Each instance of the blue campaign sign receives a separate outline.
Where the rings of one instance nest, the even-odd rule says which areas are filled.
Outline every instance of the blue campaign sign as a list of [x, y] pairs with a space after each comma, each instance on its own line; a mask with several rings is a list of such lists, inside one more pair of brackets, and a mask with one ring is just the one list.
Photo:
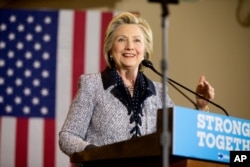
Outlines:
[[215, 113], [200, 111], [184, 107], [176, 106], [173, 113], [173, 132], [172, 154], [175, 155], [187, 157], [192, 158], [222, 162], [226, 163], [230, 163], [230, 151], [236, 150], [237, 151], [250, 151], [250, 120], [247, 120], [229, 116], [220, 115]]

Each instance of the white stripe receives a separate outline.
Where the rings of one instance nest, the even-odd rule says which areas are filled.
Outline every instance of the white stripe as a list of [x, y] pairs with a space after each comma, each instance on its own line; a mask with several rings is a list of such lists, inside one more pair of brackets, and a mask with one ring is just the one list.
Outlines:
[[34, 166], [38, 167], [42, 167], [43, 165], [43, 151], [44, 151], [43, 147], [44, 141], [43, 143], [44, 135], [44, 120], [40, 118], [31, 118], [30, 120], [29, 118], [28, 135], [28, 167], [34, 167]]
[[0, 148], [0, 167], [14, 167], [15, 163], [15, 155], [16, 137], [16, 118], [10, 117], [2, 117], [1, 124], [2, 122], [1, 129], [1, 136], [0, 143], [1, 141]]
[[56, 91], [56, 115], [57, 119], [56, 124], [56, 166], [59, 167], [68, 167], [69, 165], [69, 157], [62, 153], [62, 152], [59, 148], [58, 139], [58, 135], [61, 128], [66, 117], [71, 100], [71, 89], [72, 81], [71, 83], [72, 75], [72, 51], [73, 45], [72, 47], [73, 41], [73, 22], [74, 12], [72, 11], [68, 11], [64, 10], [59, 12], [59, 21], [58, 42], [57, 69], [57, 75], [56, 82], [57, 80], [56, 86], [57, 90]]
[[99, 11], [87, 11], [86, 20], [86, 33], [85, 31], [86, 37], [85, 56], [85, 60], [84, 69], [85, 73], [92, 73], [99, 72], [100, 70], [100, 47], [101, 23], [101, 12]]

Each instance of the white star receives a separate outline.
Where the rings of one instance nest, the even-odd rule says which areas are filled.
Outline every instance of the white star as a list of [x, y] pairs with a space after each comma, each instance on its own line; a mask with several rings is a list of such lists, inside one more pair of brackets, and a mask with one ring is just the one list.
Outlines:
[[4, 78], [0, 77], [0, 85], [4, 85], [5, 81]]
[[16, 96], [14, 100], [17, 105], [20, 104], [21, 104], [22, 100], [19, 96]]
[[27, 69], [24, 71], [24, 76], [27, 78], [31, 76], [32, 74], [31, 70]]
[[6, 47], [6, 43], [4, 41], [0, 41], [0, 49], [4, 49]]
[[26, 95], [27, 96], [31, 94], [31, 90], [30, 89], [26, 87], [26, 89], [25, 87], [23, 91], [24, 95]]
[[35, 43], [34, 45], [34, 49], [37, 50], [41, 50], [41, 44], [39, 43]]
[[45, 17], [44, 22], [46, 24], [50, 24], [52, 22], [51, 17], [47, 17], [49, 16]]
[[23, 32], [24, 30], [24, 25], [20, 24], [21, 25], [18, 25], [17, 29], [19, 32]]
[[14, 40], [15, 38], [15, 34], [14, 33], [10, 33], [8, 37], [9, 40]]
[[8, 105], [6, 105], [5, 110], [7, 113], [11, 113], [12, 111], [12, 106]]
[[35, 31], [38, 33], [42, 31], [42, 29], [41, 25], [36, 25], [35, 27]]
[[39, 61], [34, 61], [33, 66], [33, 67], [37, 69], [41, 67], [41, 65]]
[[50, 40], [50, 35], [46, 34], [45, 34], [43, 38], [43, 39], [45, 42], [49, 42]]
[[0, 67], [4, 67], [5, 65], [5, 61], [2, 59], [0, 59]]
[[6, 89], [6, 93], [9, 95], [13, 93], [13, 88], [8, 86]]
[[15, 15], [11, 15], [9, 19], [11, 23], [12, 22], [15, 22], [16, 20], [16, 16]]
[[32, 16], [28, 16], [27, 19], [28, 24], [29, 23], [33, 23], [34, 21], [34, 17]]
[[25, 38], [26, 38], [27, 41], [32, 41], [33, 39], [33, 35], [29, 33], [30, 34], [27, 34]]
[[13, 69], [10, 69], [10, 67], [7, 71], [7, 75], [9, 76], [13, 76], [14, 74], [14, 73]]
[[0, 30], [3, 31], [5, 31], [7, 28], [6, 24], [1, 24], [0, 26]]
[[34, 79], [33, 82], [33, 86], [36, 87], [40, 86], [40, 82], [39, 79]]
[[32, 104], [37, 105], [39, 104], [39, 98], [35, 97], [33, 97], [32, 100]]
[[4, 101], [4, 97], [0, 96], [0, 103], [3, 103]]
[[25, 58], [27, 59], [31, 59], [32, 57], [32, 53], [28, 51], [25, 53]]
[[8, 57], [11, 58], [15, 57], [14, 56], [14, 52], [10, 50], [8, 53]]
[[16, 66], [17, 68], [21, 68], [23, 66], [23, 62], [21, 60], [17, 60], [16, 62]]
[[22, 79], [18, 78], [15, 80], [16, 87], [17, 86], [21, 86], [22, 84]]
[[28, 114], [30, 113], [30, 108], [28, 106], [24, 106], [23, 109], [23, 113]]
[[16, 47], [18, 50], [22, 50], [24, 47], [23, 43], [22, 42], [18, 42]]
[[48, 110], [47, 107], [43, 107], [41, 108], [41, 112], [43, 115], [47, 115], [48, 114]]
[[45, 88], [44, 87], [41, 91], [41, 94], [44, 96], [48, 96], [49, 93], [47, 89]]
[[49, 58], [50, 56], [48, 52], [44, 52], [42, 56], [44, 60], [50, 59]]
[[48, 78], [49, 76], [49, 72], [47, 70], [43, 70], [42, 73], [42, 77], [44, 78]]

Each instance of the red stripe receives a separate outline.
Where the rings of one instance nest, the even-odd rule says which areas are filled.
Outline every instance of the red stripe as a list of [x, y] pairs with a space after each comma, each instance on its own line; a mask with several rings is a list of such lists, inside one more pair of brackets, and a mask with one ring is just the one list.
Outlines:
[[[79, 77], [83, 72], [84, 74], [84, 67], [83, 69], [84, 63], [84, 57], [85, 49], [84, 51], [85, 41], [85, 33], [86, 25], [85, 27], [86, 21], [86, 13], [84, 12], [76, 11], [74, 17], [74, 21], [73, 44], [73, 64], [72, 75], [73, 79], [72, 92], [72, 98], [73, 98], [77, 90], [77, 85]], [[66, 38], [65, 40], [67, 40]]]
[[29, 122], [27, 118], [19, 118], [17, 119], [16, 130], [16, 142], [15, 159], [15, 166], [18, 167], [27, 167], [28, 165], [27, 161], [28, 145], [28, 126]]
[[44, 122], [44, 140], [43, 138], [44, 144], [44, 150], [43, 155], [44, 159], [43, 163], [44, 162], [43, 166], [46, 167], [54, 167], [55, 165], [55, 159], [56, 147], [55, 142], [56, 144], [55, 138], [56, 136], [54, 135], [57, 135], [55, 131], [55, 120], [53, 119], [45, 119]]
[[111, 19], [113, 18], [113, 13], [108, 12], [104, 12], [103, 14], [102, 12], [101, 25], [101, 29], [100, 44], [100, 57], [101, 55], [100, 62], [100, 70], [103, 70], [106, 66], [105, 58], [104, 57], [103, 51], [104, 47], [103, 49], [104, 42], [105, 32]]

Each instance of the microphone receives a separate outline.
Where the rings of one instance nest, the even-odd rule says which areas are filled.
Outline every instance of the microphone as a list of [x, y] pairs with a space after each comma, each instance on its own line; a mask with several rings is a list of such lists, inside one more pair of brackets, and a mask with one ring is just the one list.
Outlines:
[[[184, 96], [197, 108], [198, 108], [196, 103], [192, 100], [179, 89], [173, 84], [175, 84], [179, 86], [193, 94], [205, 100], [210, 103], [219, 108], [228, 116], [229, 116], [228, 112], [221, 106], [215, 103], [201, 95], [193, 91], [181, 84], [168, 77], [168, 81], [169, 81], [168, 83], [172, 86]], [[141, 63], [142, 63], [142, 65], [148, 68], [149, 68], [157, 74], [162, 77], [163, 77], [163, 75], [155, 69], [151, 61], [147, 60], [144, 59]]]

